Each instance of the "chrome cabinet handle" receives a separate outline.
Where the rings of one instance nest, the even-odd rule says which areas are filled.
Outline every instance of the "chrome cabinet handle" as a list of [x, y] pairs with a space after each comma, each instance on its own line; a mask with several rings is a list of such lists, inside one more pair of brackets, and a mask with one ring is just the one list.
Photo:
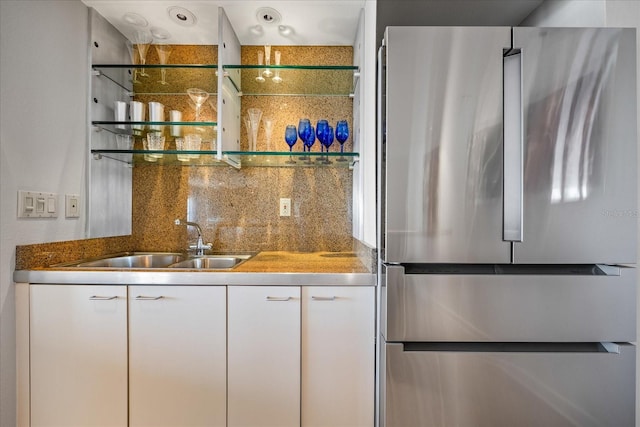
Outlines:
[[292, 298], [288, 296], [286, 297], [279, 297], [267, 296], [266, 299], [268, 301], [288, 301]]
[[311, 296], [312, 301], [313, 300], [320, 301], [334, 301], [336, 298], [336, 296]]
[[162, 299], [165, 297], [163, 296], [145, 296], [139, 295], [134, 298], [137, 300], [157, 300]]
[[100, 296], [94, 295], [89, 297], [89, 300], [113, 300], [118, 298], [118, 296]]

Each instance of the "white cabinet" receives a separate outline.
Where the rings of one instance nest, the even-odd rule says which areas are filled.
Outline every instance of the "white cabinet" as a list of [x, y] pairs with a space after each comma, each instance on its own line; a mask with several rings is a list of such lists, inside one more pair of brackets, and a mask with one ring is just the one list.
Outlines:
[[301, 403], [302, 401], [301, 423], [303, 427], [321, 426], [370, 427], [374, 425], [374, 388], [375, 320], [374, 316], [375, 304], [374, 287], [302, 287], [302, 382]]
[[283, 427], [300, 425], [300, 287], [230, 286], [228, 293], [228, 426], [274, 426]]
[[127, 426], [127, 290], [125, 286], [111, 286], [31, 285], [30, 290], [30, 307], [31, 403], [31, 426], [83, 426]]
[[129, 362], [130, 426], [226, 426], [226, 288], [209, 286], [129, 286]]

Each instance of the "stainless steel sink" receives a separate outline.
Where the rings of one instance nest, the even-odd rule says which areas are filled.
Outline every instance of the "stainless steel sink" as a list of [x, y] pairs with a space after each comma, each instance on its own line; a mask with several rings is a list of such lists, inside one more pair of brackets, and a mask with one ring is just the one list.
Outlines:
[[85, 268], [164, 268], [186, 259], [185, 255], [178, 253], [135, 253], [137, 254], [122, 255], [99, 259], [76, 263], [70, 266]]
[[254, 255], [248, 254], [238, 254], [228, 255], [216, 255], [200, 256], [183, 260], [185, 261], [178, 262], [169, 266], [171, 268], [208, 269], [231, 269], [236, 267], [251, 258]]
[[192, 257], [179, 253], [171, 253], [159, 252], [157, 253], [122, 253], [97, 259], [91, 259], [56, 265], [55, 267], [68, 267], [106, 269], [121, 269], [134, 268], [147, 269], [170, 268], [195, 269], [227, 270], [235, 268], [255, 255], [255, 253], [221, 253], [210, 255]]

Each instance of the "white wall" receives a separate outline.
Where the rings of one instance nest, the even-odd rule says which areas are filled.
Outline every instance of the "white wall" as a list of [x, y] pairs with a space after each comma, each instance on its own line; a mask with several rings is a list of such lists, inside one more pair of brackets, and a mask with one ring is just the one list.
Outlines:
[[39, 0], [22, 1], [0, 0], [0, 7], [0, 426], [15, 426], [15, 308], [12, 275], [15, 264], [15, 245], [77, 239], [84, 237], [85, 219], [65, 219], [63, 208], [57, 219], [17, 219], [17, 189], [60, 193], [60, 208], [64, 207], [64, 193], [85, 195], [86, 134], [88, 16], [87, 7], [78, 0]]

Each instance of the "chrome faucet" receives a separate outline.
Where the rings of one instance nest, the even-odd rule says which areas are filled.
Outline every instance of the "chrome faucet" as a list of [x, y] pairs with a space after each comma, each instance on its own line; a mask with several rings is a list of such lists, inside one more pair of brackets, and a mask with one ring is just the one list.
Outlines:
[[204, 255], [204, 250], [211, 250], [213, 244], [209, 243], [204, 245], [202, 234], [202, 230], [198, 223], [177, 219], [174, 220], [175, 225], [179, 225], [192, 226], [196, 228], [198, 235], [197, 241], [196, 245], [190, 245], [189, 248], [191, 250], [195, 250], [196, 255], [201, 256], [199, 255]]

